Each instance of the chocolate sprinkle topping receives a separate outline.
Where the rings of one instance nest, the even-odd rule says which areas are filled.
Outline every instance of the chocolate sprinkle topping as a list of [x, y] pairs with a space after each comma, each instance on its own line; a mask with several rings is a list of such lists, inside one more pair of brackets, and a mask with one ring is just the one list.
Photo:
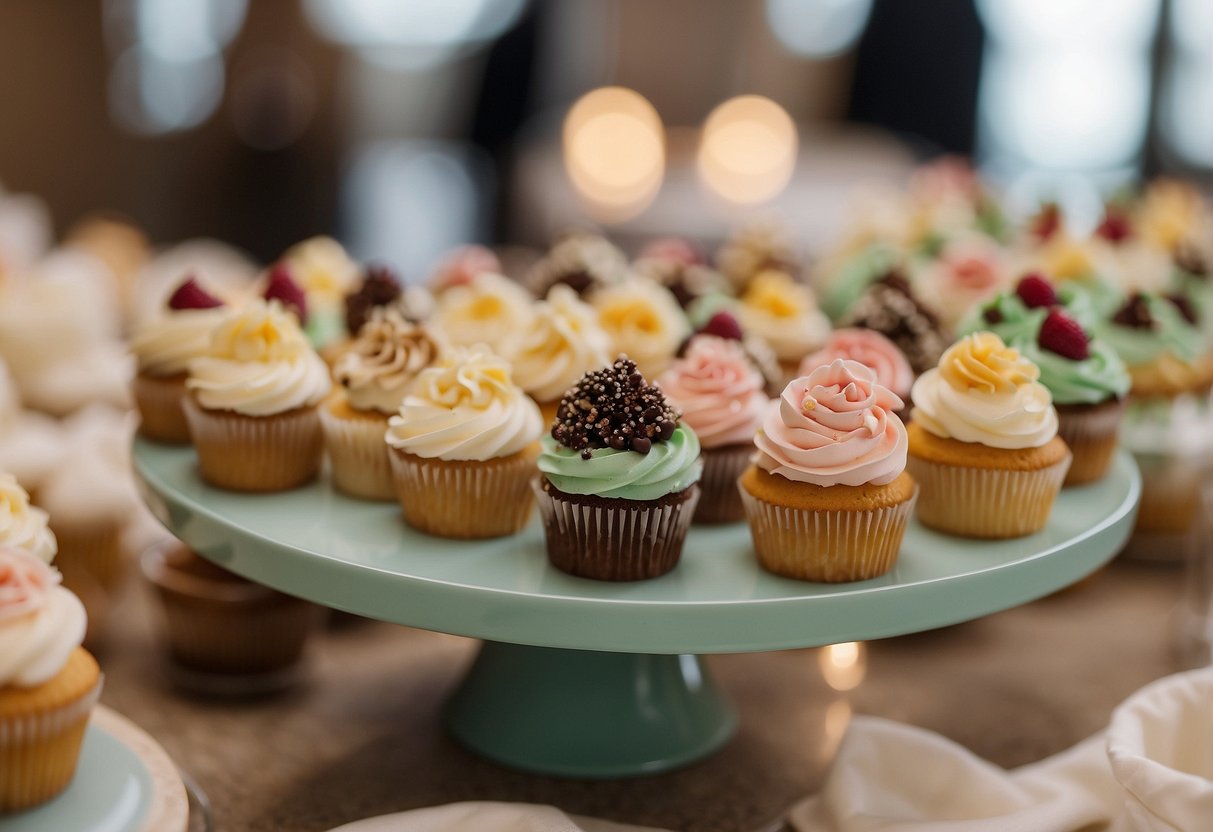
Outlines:
[[356, 336], [370, 316], [372, 309], [394, 303], [401, 297], [402, 291], [400, 282], [394, 271], [386, 265], [370, 265], [366, 269], [363, 281], [358, 290], [345, 298], [345, 325], [350, 336]]
[[1177, 248], [1173, 256], [1174, 264], [1180, 269], [1188, 274], [1205, 279], [1209, 278], [1209, 267], [1202, 255], [1194, 246], [1184, 244]]
[[915, 298], [908, 280], [895, 269], [873, 283], [852, 309], [848, 319], [848, 325], [874, 330], [884, 335], [903, 351], [915, 373], [920, 374], [935, 366], [950, 343], [949, 339], [944, 335], [937, 317]]
[[1189, 298], [1182, 294], [1175, 293], [1166, 295], [1166, 299], [1174, 305], [1186, 322], [1193, 326], [1199, 326], [1199, 317], [1195, 307]]
[[647, 383], [632, 361], [621, 355], [611, 367], [587, 373], [580, 381], [568, 390], [560, 403], [551, 435], [561, 445], [580, 452], [583, 459], [590, 459], [592, 450], [607, 447], [617, 450], [630, 450], [647, 455], [654, 442], [668, 441], [674, 433], [681, 414], [668, 404], [661, 390]]
[[1136, 292], [1128, 298], [1126, 302], [1115, 314], [1112, 319], [1115, 324], [1134, 329], [1155, 329], [1156, 323], [1150, 311], [1146, 296], [1140, 292]]
[[984, 310], [983, 315], [983, 319], [990, 324], [997, 324], [1003, 322], [1005, 318], [1000, 309], [995, 305], [991, 305]]

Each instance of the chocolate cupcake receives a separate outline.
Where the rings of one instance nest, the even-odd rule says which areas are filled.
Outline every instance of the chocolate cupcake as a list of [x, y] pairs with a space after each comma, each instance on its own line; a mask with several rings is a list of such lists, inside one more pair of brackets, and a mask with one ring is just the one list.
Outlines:
[[943, 331], [937, 316], [916, 298], [906, 278], [897, 271], [891, 271], [873, 284], [853, 307], [846, 322], [850, 326], [875, 330], [890, 340], [904, 353], [915, 373], [921, 374], [935, 366], [950, 343], [950, 339]]
[[628, 274], [628, 261], [622, 252], [604, 237], [584, 232], [577, 232], [568, 235], [556, 242], [548, 253], [533, 266], [526, 278], [526, 284], [537, 298], [544, 298], [555, 285], [567, 285], [583, 298], [599, 289], [615, 284]]
[[545, 528], [548, 556], [554, 566], [573, 575], [607, 581], [628, 581], [656, 577], [673, 569], [678, 563], [686, 533], [699, 500], [698, 481], [702, 472], [699, 442], [693, 430], [679, 422], [680, 414], [668, 404], [660, 388], [648, 384], [630, 359], [621, 356], [611, 367], [586, 374], [562, 399], [550, 435], [543, 438], [538, 467], [543, 475], [537, 482], [536, 491]]

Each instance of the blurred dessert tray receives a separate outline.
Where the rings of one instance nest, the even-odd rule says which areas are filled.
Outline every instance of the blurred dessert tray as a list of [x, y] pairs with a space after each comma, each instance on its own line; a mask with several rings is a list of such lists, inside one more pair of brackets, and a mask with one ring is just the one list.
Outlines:
[[169, 529], [204, 557], [253, 580], [324, 605], [381, 620], [486, 640], [446, 712], [448, 726], [457, 739], [485, 756], [515, 768], [560, 776], [617, 777], [668, 770], [709, 754], [730, 738], [737, 719], [697, 654], [777, 650], [887, 637], [947, 626], [1029, 602], [1073, 583], [1110, 561], [1132, 530], [1140, 489], [1140, 476], [1129, 454], [1121, 451], [1102, 482], [1062, 491], [1046, 529], [1031, 537], [1002, 541], [979, 541], [937, 534], [911, 521], [898, 563], [889, 574], [870, 581], [834, 585], [797, 582], [767, 574], [755, 562], [746, 524], [691, 528], [679, 567], [661, 578], [635, 583], [603, 583], [572, 577], [549, 566], [537, 517], [519, 535], [473, 542], [433, 538], [406, 527], [395, 504], [352, 500], [335, 491], [326, 478], [290, 492], [255, 496], [214, 489], [199, 480], [193, 449], [134, 440], [134, 463], [148, 504]]
[[184, 832], [189, 824], [190, 807], [185, 786], [173, 763], [164, 750], [149, 736], [128, 720], [103, 706], [98, 706], [92, 715], [74, 778], [68, 788], [49, 802], [30, 810], [0, 819], [0, 827], [6, 832]]

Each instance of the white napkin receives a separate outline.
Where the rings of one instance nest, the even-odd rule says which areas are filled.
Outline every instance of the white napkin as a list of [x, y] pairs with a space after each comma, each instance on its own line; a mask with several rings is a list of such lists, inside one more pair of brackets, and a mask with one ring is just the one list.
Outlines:
[[330, 832], [667, 832], [649, 827], [628, 826], [607, 821], [572, 816], [550, 806], [515, 803], [485, 802], [463, 802], [421, 809], [354, 822], [335, 829]]
[[850, 728], [822, 792], [793, 807], [788, 820], [798, 832], [1080, 832], [1196, 832], [1213, 829], [1213, 668], [1169, 676], [1144, 688], [1116, 709], [1106, 737], [1096, 736], [1052, 758], [1008, 772], [931, 732], [875, 718], [857, 718]]

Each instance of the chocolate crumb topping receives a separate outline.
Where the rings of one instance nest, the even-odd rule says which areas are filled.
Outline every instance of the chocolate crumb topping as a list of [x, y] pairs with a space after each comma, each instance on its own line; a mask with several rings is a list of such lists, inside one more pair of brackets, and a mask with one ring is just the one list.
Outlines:
[[1199, 317], [1196, 308], [1188, 297], [1182, 294], [1174, 293], [1165, 296], [1167, 300], [1173, 304], [1177, 309], [1186, 322], [1193, 326], [1199, 326]]
[[550, 435], [561, 445], [580, 452], [582, 459], [589, 459], [594, 449], [609, 447], [616, 450], [632, 450], [642, 454], [648, 454], [654, 442], [668, 441], [674, 433], [681, 414], [668, 404], [661, 390], [647, 383], [634, 362], [621, 355], [612, 366], [588, 373], [576, 384], [567, 391], [560, 403]]
[[1112, 319], [1115, 324], [1134, 329], [1152, 329], [1156, 328], [1156, 322], [1151, 313], [1146, 296], [1140, 292], [1136, 292], [1129, 297], [1126, 302], [1115, 314]]
[[345, 325], [350, 336], [356, 336], [370, 316], [372, 309], [389, 305], [394, 303], [403, 295], [399, 279], [393, 270], [385, 265], [370, 265], [366, 269], [362, 283], [357, 291], [346, 296], [345, 301]]
[[935, 366], [950, 342], [943, 332], [937, 317], [916, 299], [908, 281], [899, 271], [893, 270], [872, 284], [852, 309], [847, 321], [848, 325], [874, 330], [884, 335], [902, 350], [915, 373], [920, 374]]
[[1003, 322], [1005, 319], [1000, 309], [995, 305], [991, 305], [985, 309], [982, 316], [985, 321], [990, 324], [997, 324]]
[[1173, 260], [1176, 267], [1188, 274], [1205, 279], [1209, 278], [1209, 266], [1199, 250], [1193, 246], [1184, 244], [1179, 246], [1174, 253]]

